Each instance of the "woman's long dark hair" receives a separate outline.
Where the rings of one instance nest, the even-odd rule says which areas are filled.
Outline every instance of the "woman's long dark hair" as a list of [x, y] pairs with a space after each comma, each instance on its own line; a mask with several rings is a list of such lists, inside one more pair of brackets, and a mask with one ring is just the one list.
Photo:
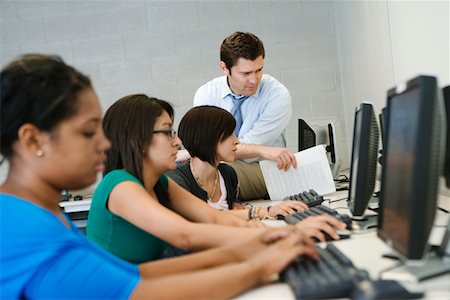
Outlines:
[[[107, 110], [103, 120], [103, 127], [106, 137], [111, 141], [111, 147], [107, 154], [107, 159], [105, 165], [104, 175], [116, 169], [123, 169], [130, 173], [143, 183], [143, 159], [144, 153], [152, 141], [154, 126], [157, 118], [162, 115], [163, 111], [167, 112], [172, 120], [174, 116], [173, 108], [168, 102], [155, 98], [151, 98], [143, 94], [135, 94], [126, 96], [118, 100]], [[159, 179], [154, 189], [159, 201], [164, 205], [168, 207], [169, 199], [167, 189], [163, 187]]]

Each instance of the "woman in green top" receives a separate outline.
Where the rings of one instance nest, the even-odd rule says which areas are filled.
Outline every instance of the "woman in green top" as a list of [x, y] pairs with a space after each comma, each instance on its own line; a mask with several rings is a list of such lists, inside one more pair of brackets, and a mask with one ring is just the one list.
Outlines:
[[[164, 249], [163, 240], [178, 248], [193, 250], [205, 249], [240, 241], [244, 241], [266, 230], [261, 224], [250, 223], [226, 211], [219, 211], [211, 207], [187, 191], [165, 175], [167, 171], [176, 169], [177, 148], [182, 144], [173, 128], [173, 110], [168, 102], [138, 94], [127, 96], [119, 100], [108, 109], [103, 120], [104, 131], [111, 144], [104, 170], [104, 177], [94, 193], [87, 225], [87, 236], [109, 251], [128, 261], [141, 262], [158, 258]], [[308, 236], [322, 237], [320, 229], [331, 235], [336, 235], [334, 227], [341, 228], [342, 224], [334, 219], [330, 220], [310, 218], [311, 221], [302, 223], [301, 227]]]

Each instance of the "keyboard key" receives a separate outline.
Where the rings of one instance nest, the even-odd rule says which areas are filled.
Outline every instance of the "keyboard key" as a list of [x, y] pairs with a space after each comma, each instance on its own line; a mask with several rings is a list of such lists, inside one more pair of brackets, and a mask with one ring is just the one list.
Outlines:
[[302, 201], [310, 207], [317, 206], [315, 205], [320, 205], [323, 201], [323, 197], [317, 194], [317, 192], [312, 189], [311, 190], [302, 192], [297, 194], [286, 197], [285, 196], [285, 200], [289, 199], [290, 200]]
[[305, 257], [299, 257], [280, 274], [280, 278], [292, 288], [295, 294], [297, 299], [318, 299], [341, 298], [343, 297], [348, 298], [361, 281], [370, 281], [369, 275], [366, 271], [355, 268], [349, 259], [333, 245], [329, 244], [325, 248], [317, 247], [320, 258], [318, 261], [311, 260]]

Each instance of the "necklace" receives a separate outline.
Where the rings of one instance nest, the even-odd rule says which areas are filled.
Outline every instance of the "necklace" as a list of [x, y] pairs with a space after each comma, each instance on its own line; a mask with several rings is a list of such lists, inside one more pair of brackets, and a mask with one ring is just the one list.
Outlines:
[[202, 184], [196, 172], [195, 171], [192, 161], [191, 161], [190, 165], [193, 176], [196, 181], [203, 190], [207, 193], [207, 197], [209, 201], [211, 201], [215, 194], [217, 185], [218, 177], [218, 170], [216, 170], [214, 182], [212, 193], [209, 196], [206, 189]]

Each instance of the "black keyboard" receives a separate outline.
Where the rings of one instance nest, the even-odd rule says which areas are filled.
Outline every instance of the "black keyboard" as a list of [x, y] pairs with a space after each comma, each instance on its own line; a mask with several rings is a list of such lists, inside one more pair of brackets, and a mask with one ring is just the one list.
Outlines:
[[338, 219], [347, 225], [346, 229], [351, 230], [352, 228], [352, 221], [351, 217], [346, 214], [340, 214], [335, 210], [326, 206], [322, 205], [318, 205], [310, 208], [302, 212], [297, 212], [284, 217], [284, 221], [289, 224], [295, 224], [308, 217], [313, 216], [317, 216], [325, 214], [328, 214]]
[[319, 261], [315, 261], [305, 257], [299, 257], [284, 270], [280, 275], [281, 280], [287, 283], [293, 290], [297, 299], [318, 299], [341, 298], [348, 298], [361, 281], [366, 281], [371, 279], [366, 271], [355, 268], [350, 260], [332, 244], [327, 244], [325, 248], [317, 247], [320, 257]]
[[297, 194], [286, 197], [282, 200], [293, 200], [302, 201], [310, 207], [317, 206], [315, 205], [320, 205], [324, 200], [323, 201], [323, 196], [318, 195], [316, 191], [312, 189], [311, 190], [302, 192]]
[[[335, 210], [326, 206], [322, 205], [316, 205], [318, 206], [310, 207], [309, 209], [302, 212], [297, 212], [293, 214], [288, 215], [284, 217], [284, 221], [289, 224], [295, 224], [311, 216], [318, 216], [328, 214], [336, 218], [346, 224], [346, 230], [340, 230], [336, 231], [340, 239], [346, 239], [351, 237], [352, 221], [351, 217], [346, 214], [340, 214]], [[328, 233], [323, 233], [326, 241], [332, 241], [334, 240]], [[319, 241], [317, 238], [313, 238], [314, 241]]]

